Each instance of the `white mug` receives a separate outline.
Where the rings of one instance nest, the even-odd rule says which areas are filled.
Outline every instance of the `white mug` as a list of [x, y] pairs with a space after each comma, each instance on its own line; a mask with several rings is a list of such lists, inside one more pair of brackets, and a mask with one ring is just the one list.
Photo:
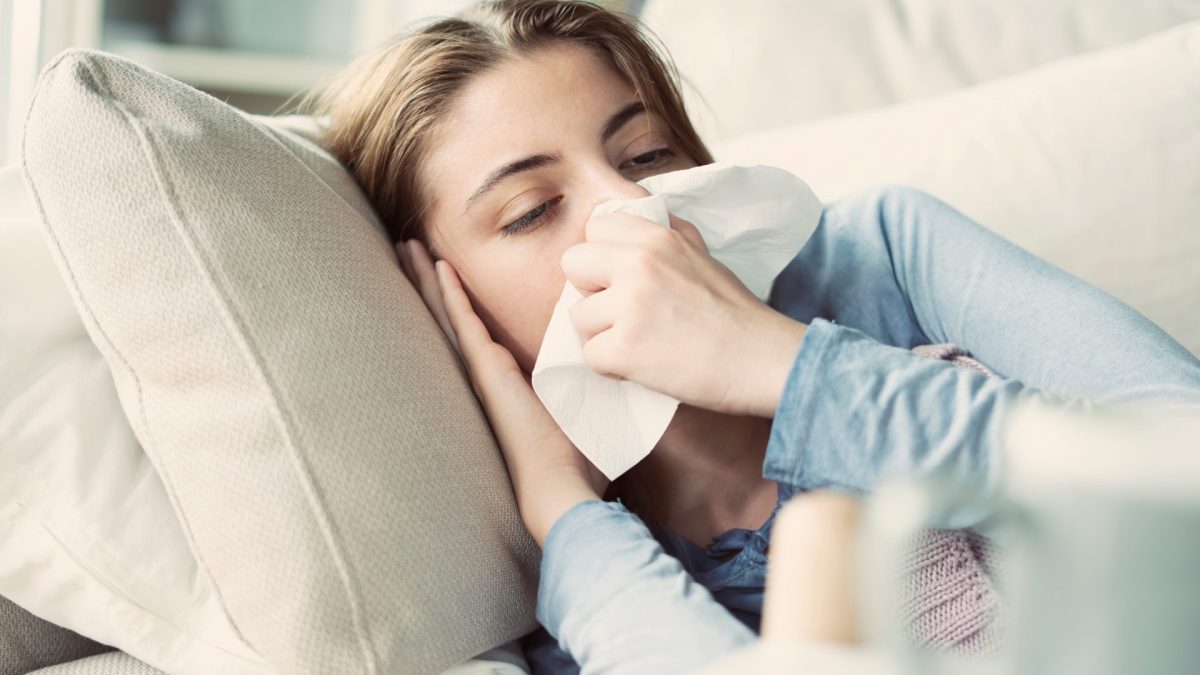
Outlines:
[[[860, 612], [869, 641], [892, 656], [900, 671], [927, 673], [947, 672], [1052, 673], [1103, 675], [1200, 673], [1200, 417], [1072, 413], [1042, 403], [1018, 407], [1006, 423], [1001, 485], [987, 498], [937, 477], [907, 478], [883, 486], [868, 502], [862, 542]], [[942, 519], [952, 509], [988, 513], [988, 530], [1005, 559], [1005, 647], [997, 657], [968, 664], [960, 658], [941, 656], [911, 647], [900, 624], [895, 586], [902, 554], [915, 532]]]

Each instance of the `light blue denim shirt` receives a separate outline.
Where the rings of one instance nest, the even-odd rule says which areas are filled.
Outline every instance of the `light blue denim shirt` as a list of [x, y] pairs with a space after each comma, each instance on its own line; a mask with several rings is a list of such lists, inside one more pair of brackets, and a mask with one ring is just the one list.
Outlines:
[[[780, 499], [769, 519], [758, 530], [733, 529], [720, 534], [706, 550], [666, 529], [653, 532], [620, 502], [584, 501], [565, 512], [547, 532], [535, 615], [543, 627], [523, 641], [534, 673], [677, 673], [705, 665], [756, 640], [762, 608], [767, 544], [776, 512], [796, 492], [825, 487], [865, 493], [890, 474], [938, 470], [987, 491], [1000, 479], [994, 463], [1002, 420], [1016, 402], [1037, 397], [1071, 408], [1116, 405], [1200, 411], [1200, 361], [1150, 321], [1120, 301], [997, 236], [938, 199], [912, 188], [890, 187], [860, 193], [826, 205], [814, 235], [773, 284], [769, 306], [809, 325], [774, 415], [762, 476], [778, 482]], [[1000, 377], [912, 354], [911, 346], [950, 342], [965, 348]], [[969, 527], [981, 514], [950, 514], [942, 526]]]

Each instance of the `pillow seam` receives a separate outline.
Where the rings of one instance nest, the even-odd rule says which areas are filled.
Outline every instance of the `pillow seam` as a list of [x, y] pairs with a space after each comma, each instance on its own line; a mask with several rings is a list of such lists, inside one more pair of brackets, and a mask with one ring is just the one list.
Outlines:
[[[47, 215], [28, 163], [27, 145], [28, 133], [22, 133], [21, 158], [22, 168], [28, 182], [29, 191], [48, 236], [57, 250], [57, 256], [67, 273], [68, 280], [84, 314], [133, 381], [137, 395], [138, 408], [150, 446], [155, 444], [151, 428], [146, 422], [143, 388], [139, 377], [122, 351], [109, 336], [85, 296], [76, 274]], [[191, 525], [180, 504], [169, 473], [153, 453], [146, 453], [168, 489], [165, 490], [180, 521], [188, 536], [189, 541], [196, 541]], [[221, 600], [220, 605], [230, 624], [240, 638], [249, 643], [229, 613], [221, 591], [214, 579], [213, 590]], [[38, 80], [47, 79], [72, 52], [68, 51], [61, 54], [48, 64]], [[23, 127], [27, 130], [43, 88], [39, 85], [35, 90], [26, 113]], [[194, 547], [191, 547], [199, 565], [212, 580], [212, 575], [202, 553]], [[87, 65], [90, 74], [95, 78], [96, 72]]]
[[[257, 374], [270, 393], [268, 397], [284, 436], [287, 455], [301, 480], [311, 513], [315, 517], [343, 586], [351, 610], [354, 632], [369, 672], [377, 672], [375, 654], [366, 631], [359, 593], [327, 509], [316, 485], [305, 457], [300, 450], [291, 416], [282, 403], [280, 393], [264, 362], [259, 349], [247, 330], [242, 316], [233, 306], [230, 293], [219, 281], [211, 261], [206, 258], [185, 225], [188, 221], [178, 207], [174, 185], [167, 173], [151, 131], [116, 98], [110, 98], [111, 104], [117, 109], [141, 140], [144, 151], [165, 199], [174, 229], [192, 255], [196, 267], [204, 276], [217, 304], [234, 327], [234, 332]], [[86, 65], [95, 76], [93, 65], [89, 60]]]

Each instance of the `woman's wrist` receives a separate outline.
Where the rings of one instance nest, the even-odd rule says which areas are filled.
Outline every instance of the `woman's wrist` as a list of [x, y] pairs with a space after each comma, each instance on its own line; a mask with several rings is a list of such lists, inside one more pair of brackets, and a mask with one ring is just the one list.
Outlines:
[[550, 530], [562, 515], [579, 503], [589, 500], [600, 500], [600, 497], [584, 478], [558, 475], [548, 475], [535, 487], [536, 493], [518, 498], [523, 521], [540, 548], [544, 548]]
[[746, 390], [749, 412], [757, 416], [770, 418], [774, 416], [795, 360], [803, 342], [808, 326], [765, 305], [766, 312], [763, 327], [756, 330], [760, 339], [756, 341], [759, 346], [754, 355], [756, 366], [749, 369]]

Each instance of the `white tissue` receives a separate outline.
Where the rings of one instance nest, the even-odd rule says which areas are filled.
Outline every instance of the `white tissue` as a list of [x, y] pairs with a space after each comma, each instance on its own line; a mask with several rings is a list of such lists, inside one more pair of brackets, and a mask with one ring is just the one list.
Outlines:
[[[596, 206], [591, 216], [615, 212], [636, 214], [669, 228], [668, 212], [695, 224], [714, 258], [729, 268], [759, 298], [765, 302], [775, 279], [806, 243], [819, 222], [822, 204], [805, 182], [781, 168], [718, 163], [657, 175], [638, 182], [652, 194], [643, 198], [607, 201]], [[553, 311], [531, 376], [533, 389], [570, 441], [611, 481], [642, 460], [663, 435], [680, 401], [629, 380], [620, 380], [598, 374], [587, 365], [582, 355], [583, 341], [569, 318], [569, 308], [583, 296], [568, 280]]]

